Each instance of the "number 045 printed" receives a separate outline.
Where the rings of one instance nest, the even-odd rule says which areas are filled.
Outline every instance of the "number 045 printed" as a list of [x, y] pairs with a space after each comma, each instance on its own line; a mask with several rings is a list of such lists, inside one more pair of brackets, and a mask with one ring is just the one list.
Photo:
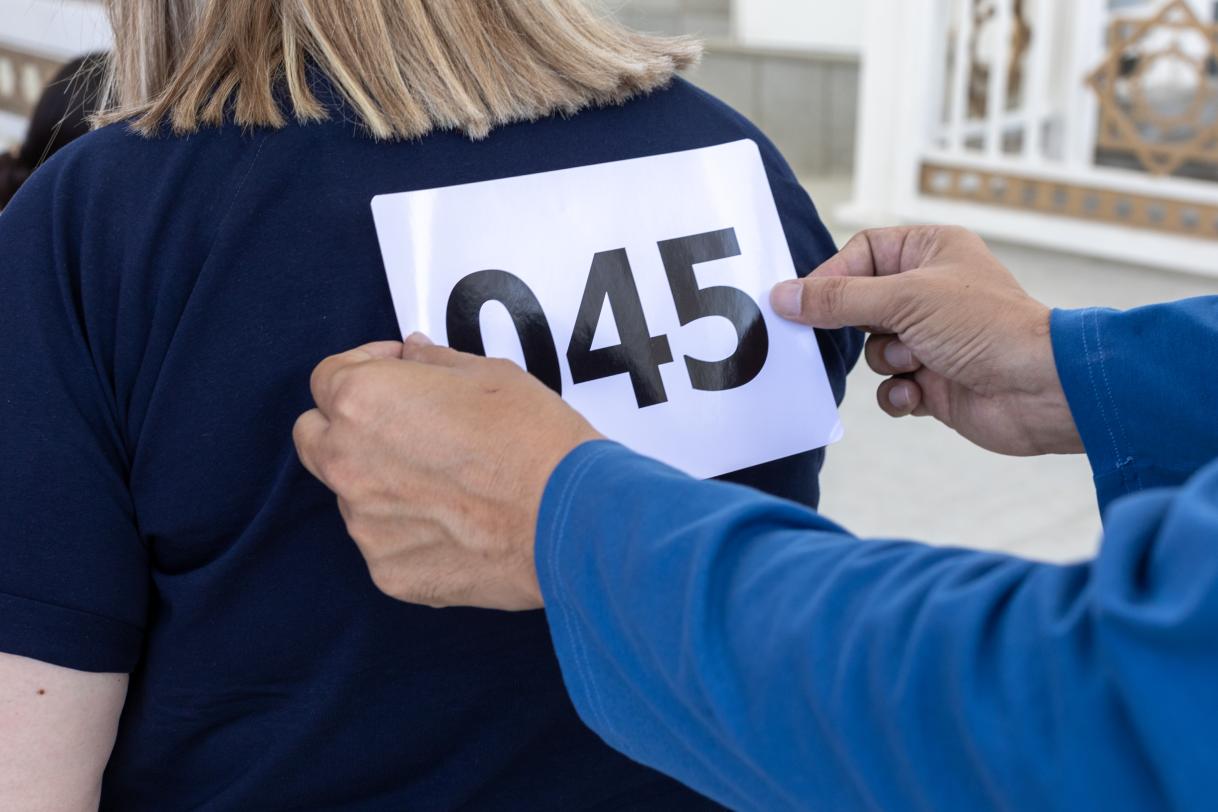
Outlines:
[[778, 319], [767, 304], [771, 286], [796, 274], [758, 147], [748, 140], [707, 148], [458, 186], [376, 196], [372, 206], [397, 318], [404, 335], [416, 330], [459, 350], [514, 360], [562, 396], [605, 435], [698, 477], [717, 476], [827, 445], [841, 438], [840, 422], [813, 331]]

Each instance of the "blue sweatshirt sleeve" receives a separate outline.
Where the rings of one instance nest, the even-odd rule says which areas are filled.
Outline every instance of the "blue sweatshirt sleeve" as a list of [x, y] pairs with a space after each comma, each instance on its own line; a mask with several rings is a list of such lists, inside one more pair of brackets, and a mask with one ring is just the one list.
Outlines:
[[1059, 373], [1092, 465], [1101, 508], [1121, 496], [1149, 488], [1180, 485], [1218, 455], [1218, 420], [1214, 420], [1213, 404], [1218, 403], [1218, 376], [1213, 373], [1213, 360], [1218, 352], [1218, 297], [1206, 297], [1124, 311], [1101, 309], [1054, 311], [1051, 330]]
[[585, 721], [615, 748], [737, 809], [1203, 809], [1217, 797], [1218, 647], [1218, 465], [1205, 470], [1183, 489], [1144, 491], [1113, 507], [1102, 552], [1094, 562], [1062, 567], [974, 551], [933, 548], [909, 542], [860, 542], [808, 509], [725, 483], [699, 482], [611, 443], [594, 443], [578, 448], [555, 472], [543, 501], [535, 552], [552, 634], [570, 694]]

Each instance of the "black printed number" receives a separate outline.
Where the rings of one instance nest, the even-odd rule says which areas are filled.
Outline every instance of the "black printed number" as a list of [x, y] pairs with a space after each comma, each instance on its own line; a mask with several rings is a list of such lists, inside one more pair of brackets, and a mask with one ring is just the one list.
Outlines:
[[[667, 336], [651, 336], [625, 248], [595, 254], [567, 353], [573, 381], [577, 384], [628, 373], [640, 409], [668, 402], [659, 367], [674, 361]], [[724, 360], [711, 361], [685, 356], [686, 368], [693, 388], [702, 391], [724, 391], [744, 386], [756, 378], [766, 363], [769, 347], [768, 332], [760, 308], [745, 292], [729, 286], [699, 287], [694, 266], [741, 255], [734, 228], [662, 241], [658, 245], [681, 326], [706, 317], [722, 317], [733, 323], [738, 339], [736, 350]], [[463, 352], [485, 355], [480, 319], [482, 307], [489, 301], [501, 302], [510, 314], [520, 341], [528, 371], [561, 396], [562, 382], [557, 351], [549, 323], [534, 292], [519, 277], [502, 270], [483, 270], [465, 277], [451, 290], [446, 316], [449, 345]], [[592, 350], [592, 344], [606, 301], [612, 311], [620, 340], [618, 345]]]
[[744, 386], [756, 378], [766, 363], [769, 346], [768, 332], [760, 309], [753, 299], [741, 290], [725, 286], [699, 288], [694, 270], [695, 265], [741, 255], [734, 228], [717, 231], [660, 242], [659, 249], [673, 295], [681, 325], [709, 316], [720, 316], [731, 321], [736, 330], [738, 341], [737, 350], [726, 359], [710, 362], [686, 356], [685, 361], [693, 388], [704, 391], [724, 391]]
[[[650, 337], [638, 291], [625, 249], [597, 253], [594, 257], [567, 354], [574, 383], [578, 384], [626, 373], [630, 375], [638, 406], [644, 408], [666, 402], [667, 398], [659, 366], [672, 362], [673, 358], [667, 336]], [[621, 343], [611, 347], [590, 349], [606, 299], [611, 308]]]
[[558, 394], [562, 395], [562, 382], [557, 353], [549, 324], [538, 300], [527, 284], [513, 274], [500, 270], [484, 270], [465, 277], [452, 289], [447, 306], [446, 323], [449, 346], [459, 351], [485, 356], [485, 346], [481, 331], [480, 313], [486, 302], [497, 301], [504, 305], [512, 320], [521, 344], [528, 371]]

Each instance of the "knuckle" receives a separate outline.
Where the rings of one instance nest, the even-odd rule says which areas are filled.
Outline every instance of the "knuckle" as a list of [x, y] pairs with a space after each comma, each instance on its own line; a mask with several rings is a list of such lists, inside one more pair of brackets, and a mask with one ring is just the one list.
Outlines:
[[940, 237], [945, 244], [966, 247], [975, 247], [984, 245], [982, 238], [974, 232], [962, 226], [956, 225], [940, 227]]
[[428, 357], [428, 352], [432, 349], [431, 345], [408, 342], [403, 345], [400, 357], [405, 360], [415, 361], [419, 361]]
[[311, 448], [312, 440], [307, 431], [308, 419], [304, 413], [296, 419], [292, 429], [292, 434], [293, 442], [297, 449], [302, 451]]
[[326, 358], [319, 362], [313, 369], [310, 375], [310, 389], [315, 397], [322, 391], [330, 373], [330, 369], [333, 363], [331, 358]]
[[343, 517], [349, 535], [362, 549], [374, 546], [376, 540], [372, 526], [362, 515], [358, 510], [351, 510]]
[[375, 587], [384, 594], [396, 597], [402, 596], [403, 592], [397, 578], [393, 574], [391, 568], [380, 566], [374, 564], [369, 566], [369, 575]]
[[453, 577], [430, 579], [414, 587], [411, 601], [435, 609], [442, 609], [460, 604], [469, 592], [469, 588], [463, 586]]
[[811, 288], [811, 296], [806, 296], [805, 300], [816, 311], [831, 316], [838, 314], [842, 311], [847, 293], [847, 289], [850, 279], [843, 277], [828, 277], [820, 281]]
[[882, 340], [878, 335], [869, 339], [865, 345], [864, 355], [870, 367], [877, 372], [883, 372], [887, 367], [884, 357], [884, 353], [886, 342]]
[[356, 497], [362, 492], [363, 476], [363, 468], [352, 456], [340, 451], [332, 450], [324, 455], [319, 464], [326, 481], [330, 483], [335, 491], [348, 499]]
[[865, 243], [870, 244], [873, 239], [877, 239], [883, 237], [889, 229], [881, 227], [869, 227], [855, 235], [854, 240], [858, 240]]
[[410, 603], [439, 609], [438, 590], [427, 578], [422, 578], [415, 576], [408, 584], [398, 584], [398, 588], [393, 594]]
[[449, 347], [435, 346], [425, 347], [422, 357], [426, 362], [438, 366], [446, 366], [452, 363], [454, 359], [459, 358], [461, 354], [457, 351]]
[[351, 370], [342, 374], [335, 383], [333, 402], [333, 409], [336, 416], [342, 419], [352, 422], [360, 422], [368, 416], [371, 397], [365, 376], [357, 370]]
[[434, 609], [442, 609], [451, 606], [451, 602], [445, 599], [439, 590], [431, 589], [421, 591], [412, 598], [411, 602]]

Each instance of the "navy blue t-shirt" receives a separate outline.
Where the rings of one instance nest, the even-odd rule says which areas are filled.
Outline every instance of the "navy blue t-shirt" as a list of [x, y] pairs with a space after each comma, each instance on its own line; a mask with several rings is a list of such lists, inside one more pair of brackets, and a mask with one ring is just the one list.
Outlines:
[[[752, 138], [760, 143], [796, 266], [810, 271], [834, 250], [812, 204], [772, 145], [741, 116], [681, 80], [668, 89], [620, 106], [501, 128], [481, 142], [445, 132], [407, 143], [376, 143], [339, 114], [327, 123], [246, 132], [232, 125], [181, 138], [144, 139], [114, 125], [66, 148], [35, 175], [0, 218], [0, 650], [84, 671], [132, 673], [131, 686], [102, 794], [105, 809], [699, 809], [710, 803], [611, 750], [580, 724], [563, 687], [543, 614], [429, 609], [399, 603], [377, 592], [330, 494], [300, 466], [290, 437], [294, 420], [310, 406], [309, 373], [321, 358], [369, 341], [399, 337], [369, 205], [374, 196], [651, 155]], [[822, 453], [789, 458], [734, 478], [813, 505]], [[837, 396], [860, 348], [856, 333], [822, 334], [821, 347]]]

